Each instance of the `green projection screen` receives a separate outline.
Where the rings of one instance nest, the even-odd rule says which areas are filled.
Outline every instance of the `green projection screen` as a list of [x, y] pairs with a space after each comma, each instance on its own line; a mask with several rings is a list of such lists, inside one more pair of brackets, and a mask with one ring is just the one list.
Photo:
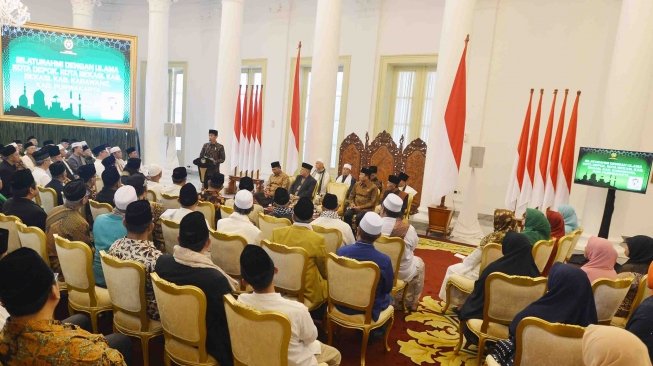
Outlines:
[[2, 26], [1, 66], [2, 70], [2, 120], [96, 127], [134, 128], [134, 117], [137, 38], [131, 36], [28, 23], [22, 27]]
[[575, 183], [639, 193], [646, 193], [647, 187], [649, 180], [653, 158], [653, 153], [595, 148], [580, 147], [579, 156], [574, 181]]

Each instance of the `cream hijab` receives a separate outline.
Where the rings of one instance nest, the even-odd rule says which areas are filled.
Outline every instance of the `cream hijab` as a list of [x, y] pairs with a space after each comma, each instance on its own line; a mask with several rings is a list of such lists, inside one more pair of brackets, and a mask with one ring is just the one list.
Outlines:
[[593, 325], [589, 325], [586, 329], [582, 341], [583, 362], [585, 366], [651, 366], [651, 362], [648, 353], [648, 349], [637, 336], [624, 329], [613, 326]]

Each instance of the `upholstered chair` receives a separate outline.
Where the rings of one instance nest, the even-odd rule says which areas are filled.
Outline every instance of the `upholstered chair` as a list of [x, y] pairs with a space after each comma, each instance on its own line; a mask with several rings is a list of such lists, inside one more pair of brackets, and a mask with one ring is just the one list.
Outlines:
[[100, 215], [103, 214], [110, 213], [113, 211], [113, 207], [110, 204], [106, 203], [101, 203], [91, 199], [89, 199], [89, 204], [91, 212], [91, 214], [94, 220]]
[[174, 246], [178, 244], [179, 230], [180, 224], [171, 220], [161, 219], [161, 224], [162, 232], [164, 239], [164, 244], [166, 253], [173, 254], [174, 252]]
[[177, 209], [181, 207], [181, 206], [178, 200], [180, 196], [174, 195], [169, 195], [165, 193], [161, 193], [161, 199], [159, 199], [159, 203], [166, 209]]
[[40, 186], [37, 186], [39, 201], [40, 199], [40, 204], [44, 211], [49, 214], [52, 209], [57, 206], [58, 198], [58, 193], [52, 188], [48, 188]]
[[335, 253], [342, 244], [343, 240], [341, 231], [335, 228], [327, 228], [317, 225], [311, 225], [313, 231], [321, 235], [325, 240], [325, 244], [327, 253]]
[[599, 324], [609, 325], [627, 294], [633, 281], [633, 277], [627, 277], [623, 278], [619, 278], [614, 280], [605, 278], [596, 279], [592, 284], [592, 289], [597, 310]]
[[272, 233], [276, 228], [285, 227], [292, 225], [291, 221], [285, 218], [278, 218], [270, 215], [266, 215], [262, 213], [259, 213], [259, 228], [262, 234], [262, 238], [270, 240], [272, 239]]
[[402, 306], [405, 313], [407, 310], [405, 303], [406, 292], [405, 289], [407, 284], [402, 280], [398, 279], [399, 268], [405, 248], [405, 243], [403, 239], [399, 237], [393, 237], [381, 236], [373, 244], [377, 250], [387, 255], [391, 260], [393, 272], [393, 278], [394, 280], [392, 292], [393, 297], [401, 291], [403, 291], [402, 300]]

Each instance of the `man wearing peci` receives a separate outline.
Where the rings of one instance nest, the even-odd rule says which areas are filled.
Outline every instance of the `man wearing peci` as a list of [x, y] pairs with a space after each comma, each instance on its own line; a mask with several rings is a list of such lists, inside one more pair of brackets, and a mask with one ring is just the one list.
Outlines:
[[200, 152], [199, 156], [200, 160], [204, 158], [214, 163], [215, 166], [206, 170], [205, 176], [209, 177], [216, 173], [220, 173], [220, 164], [225, 161], [225, 151], [223, 145], [217, 142], [218, 131], [214, 129], [209, 129], [209, 142], [204, 144]]

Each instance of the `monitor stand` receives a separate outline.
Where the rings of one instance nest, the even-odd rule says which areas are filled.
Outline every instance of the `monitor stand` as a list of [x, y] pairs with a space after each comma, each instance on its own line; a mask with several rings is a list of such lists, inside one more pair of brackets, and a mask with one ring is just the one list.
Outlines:
[[614, 206], [616, 193], [616, 189], [608, 189], [608, 191], [605, 202], [604, 211], [598, 236], [602, 238], [608, 239], [611, 222], [612, 217], [614, 210]]

